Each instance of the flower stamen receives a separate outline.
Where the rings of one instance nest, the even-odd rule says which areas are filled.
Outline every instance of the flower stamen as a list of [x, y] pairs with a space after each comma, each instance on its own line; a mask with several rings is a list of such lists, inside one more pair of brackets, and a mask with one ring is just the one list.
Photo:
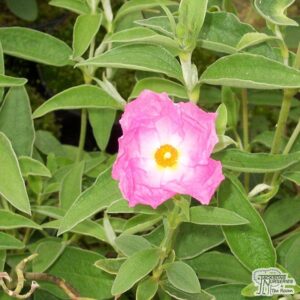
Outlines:
[[159, 167], [167, 168], [168, 167], [174, 167], [177, 165], [178, 159], [179, 154], [177, 149], [174, 147], [168, 144], [166, 144], [161, 146], [157, 149], [154, 156], [156, 162]]

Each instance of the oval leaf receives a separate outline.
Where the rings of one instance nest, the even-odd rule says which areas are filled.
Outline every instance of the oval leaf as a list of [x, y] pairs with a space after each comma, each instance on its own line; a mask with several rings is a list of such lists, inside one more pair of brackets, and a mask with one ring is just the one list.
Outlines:
[[297, 22], [289, 18], [285, 15], [287, 8], [292, 5], [295, 1], [296, 0], [255, 0], [254, 3], [255, 7], [261, 16], [268, 21], [274, 24], [285, 26], [298, 26]]
[[151, 78], [146, 78], [141, 80], [137, 82], [129, 98], [132, 99], [137, 98], [143, 90], [148, 89], [146, 90], [151, 90], [155, 92], [160, 93], [166, 92], [169, 96], [174, 96], [179, 98], [186, 99], [188, 98], [186, 91], [183, 85], [177, 83], [163, 78], [149, 77]]
[[196, 293], [200, 292], [201, 289], [199, 281], [195, 272], [189, 265], [185, 263], [180, 261], [176, 261], [166, 266], [166, 271], [168, 279], [172, 285], [180, 290], [181, 290], [188, 293]]
[[224, 168], [235, 171], [249, 173], [267, 173], [279, 171], [287, 168], [290, 166], [299, 162], [300, 152], [296, 152], [288, 155], [275, 155], [264, 153], [249, 153], [236, 149], [229, 149], [222, 152], [215, 154], [214, 158], [221, 161]]
[[273, 236], [283, 232], [294, 225], [300, 221], [300, 198], [292, 198], [282, 199], [271, 204], [264, 212], [263, 217], [265, 223], [271, 236]]
[[77, 18], [74, 26], [73, 37], [73, 56], [74, 58], [79, 57], [83, 54], [85, 53], [93, 39], [96, 35], [100, 28], [102, 20], [102, 14], [94, 14], [92, 15], [82, 15]]
[[125, 262], [121, 267], [117, 275], [112, 288], [112, 295], [118, 295], [122, 294], [131, 288], [136, 283], [143, 278], [149, 273], [153, 270], [158, 263], [160, 258], [160, 249], [148, 249], [141, 251], [128, 258]]
[[62, 41], [48, 34], [37, 31], [32, 29], [16, 27], [12, 27], [8, 28], [0, 28], [0, 38], [2, 45], [4, 53], [17, 57], [37, 62], [55, 66], [63, 66], [69, 64], [69, 58], [72, 54], [72, 50]]
[[59, 230], [58, 234], [61, 234], [71, 229], [78, 224], [93, 215], [107, 207], [113, 202], [117, 200], [122, 198], [118, 187], [118, 183], [111, 178], [111, 167], [99, 175], [95, 183], [89, 188], [79, 196], [70, 208], [62, 220]]
[[231, 211], [224, 209], [216, 207], [204, 206], [198, 206], [190, 208], [190, 222], [195, 224], [208, 225], [221, 225], [225, 226], [240, 225], [250, 223], [246, 219]]
[[86, 14], [90, 13], [90, 9], [87, 3], [87, 1], [83, 0], [53, 0], [49, 2], [50, 5], [58, 7], [67, 9], [78, 14]]
[[51, 174], [47, 167], [40, 162], [40, 161], [33, 159], [30, 157], [21, 156], [20, 158], [19, 156], [19, 163], [23, 177], [34, 176], [51, 177]]
[[19, 228], [24, 228], [22, 227], [28, 228], [41, 229], [41, 226], [40, 226], [31, 220], [25, 217], [6, 210], [0, 210], [0, 228], [1, 230], [5, 230]]
[[29, 21], [33, 21], [37, 18], [38, 14], [38, 9], [36, 0], [27, 0], [26, 2], [17, 0], [6, 0], [6, 3], [8, 7], [15, 15], [24, 20]]
[[296, 88], [300, 88], [300, 71], [259, 55], [249, 54], [244, 53], [242, 54], [235, 54], [224, 57], [218, 60], [207, 68], [200, 78], [200, 82], [215, 85], [222, 85], [242, 88], [265, 89], [273, 89]]
[[63, 252], [66, 246], [66, 243], [62, 243], [61, 241], [57, 240], [52, 240], [41, 242], [35, 250], [35, 253], [39, 254], [38, 255], [38, 257], [33, 261], [32, 266], [33, 272], [37, 272], [42, 273], [49, 269], [59, 257]]
[[236, 179], [226, 179], [221, 186], [218, 194], [219, 206], [237, 213], [247, 219], [250, 223], [245, 225], [237, 226], [232, 226], [222, 227], [226, 240], [232, 252], [243, 265], [251, 271], [258, 268], [274, 267], [276, 262], [276, 254], [269, 235], [264, 224], [257, 211], [252, 206], [248, 200], [239, 183]]
[[22, 78], [20, 78], [12, 77], [0, 74], [0, 87], [8, 87], [21, 86], [26, 84], [27, 80], [28, 79]]
[[77, 66], [93, 65], [93, 66], [102, 67], [121, 68], [139, 70], [145, 71], [162, 73], [177, 79], [182, 80], [182, 76], [180, 64], [178, 62], [167, 50], [161, 47], [152, 45], [142, 44], [134, 44], [132, 45], [124, 45], [113, 49], [100, 55], [86, 61], [78, 64]]
[[2, 106], [0, 112], [0, 130], [8, 137], [12, 144], [14, 150], [17, 156], [25, 155], [26, 156], [32, 156], [33, 146], [35, 135], [34, 126], [32, 118], [31, 113], [30, 101], [25, 87], [15, 87], [10, 89], [5, 98]]
[[10, 235], [2, 232], [0, 232], [0, 250], [9, 249], [23, 249], [25, 246], [21, 241]]
[[147, 240], [141, 236], [135, 235], [121, 234], [123, 235], [118, 236], [115, 241], [117, 247], [121, 252], [127, 256], [130, 256], [142, 250], [152, 248], [152, 246], [148, 240]]
[[33, 114], [33, 118], [37, 118], [42, 116], [48, 113], [56, 110], [71, 109], [94, 108], [122, 109], [123, 108], [120, 103], [115, 100], [109, 95], [100, 88], [95, 86], [87, 85], [81, 85], [79, 86], [70, 88], [56, 95], [50, 99], [38, 108]]
[[28, 196], [26, 191], [25, 184], [23, 180], [17, 158], [14, 152], [11, 144], [7, 137], [2, 133], [0, 131], [0, 166], [1, 164], [0, 173], [0, 194], [15, 207], [21, 211], [30, 214], [30, 204]]
[[189, 260], [186, 261], [195, 271], [200, 279], [214, 280], [217, 281], [229, 283], [239, 283], [248, 284], [251, 280], [251, 273], [232, 255], [219, 252], [208, 252]]

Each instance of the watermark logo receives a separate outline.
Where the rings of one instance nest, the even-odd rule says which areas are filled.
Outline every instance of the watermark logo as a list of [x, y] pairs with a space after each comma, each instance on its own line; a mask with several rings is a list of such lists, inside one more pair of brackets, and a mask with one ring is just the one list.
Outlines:
[[262, 296], [285, 295], [292, 295], [295, 293], [293, 288], [291, 286], [297, 285], [294, 279], [289, 277], [287, 273], [283, 273], [280, 269], [276, 268], [260, 268], [252, 272], [252, 280], [257, 289], [255, 293], [256, 296]]

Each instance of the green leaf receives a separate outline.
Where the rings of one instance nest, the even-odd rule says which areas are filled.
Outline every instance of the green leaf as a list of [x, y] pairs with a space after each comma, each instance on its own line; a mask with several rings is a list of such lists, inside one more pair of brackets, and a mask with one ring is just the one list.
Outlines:
[[135, 235], [121, 234], [123, 235], [118, 236], [115, 241], [117, 247], [124, 255], [129, 256], [133, 255], [137, 252], [147, 249], [152, 248], [152, 246], [148, 240], [147, 240], [141, 236]]
[[263, 219], [271, 236], [273, 236], [283, 232], [299, 222], [300, 220], [300, 198], [291, 198], [281, 199], [275, 202], [268, 206], [263, 215]]
[[21, 173], [17, 158], [13, 150], [11, 142], [8, 139], [1, 131], [0, 133], [0, 163], [1, 167], [0, 172], [0, 194], [15, 207], [21, 211], [30, 214], [30, 205], [24, 182]]
[[129, 99], [133, 99], [138, 97], [143, 90], [151, 90], [157, 93], [161, 93], [165, 92], [170, 96], [178, 97], [179, 98], [183, 99], [187, 99], [188, 97], [185, 89], [183, 85], [177, 83], [163, 78], [149, 77], [151, 78], [146, 78], [141, 80], [137, 82], [129, 98]]
[[62, 41], [48, 34], [37, 31], [32, 29], [17, 27], [11, 27], [9, 28], [0, 28], [0, 38], [3, 48], [4, 53], [17, 57], [25, 59], [36, 62], [54, 66], [64, 66], [70, 63], [69, 59], [73, 51]]
[[[47, 272], [49, 274], [57, 277], [62, 278], [72, 286], [75, 286], [79, 294], [89, 298], [100, 300], [109, 299], [112, 297], [110, 292], [113, 280], [112, 276], [102, 271], [94, 266], [95, 261], [103, 258], [102, 256], [94, 252], [71, 247], [67, 247], [63, 253], [50, 268]], [[43, 285], [43, 289], [53, 293], [53, 291], [57, 291], [56, 285], [49, 284]], [[59, 288], [59, 299], [64, 299], [68, 297], [66, 295], [62, 295]]]
[[227, 125], [227, 115], [228, 115], [226, 106], [223, 102], [222, 104], [220, 104], [216, 112], [217, 113], [216, 126], [216, 131], [218, 136], [222, 136], [225, 134]]
[[278, 39], [278, 38], [274, 36], [270, 36], [266, 34], [257, 32], [249, 32], [251, 33], [246, 33], [241, 39], [237, 45], [238, 50], [240, 51], [245, 49], [246, 48], [251, 47], [264, 42], [276, 39]]
[[181, 45], [185, 48], [192, 48], [192, 49], [196, 46], [197, 38], [203, 25], [206, 13], [208, 0], [181, 0], [178, 12], [179, 13], [178, 22], [176, 30], [176, 34], [179, 41]]
[[[223, 284], [221, 285], [213, 286], [206, 289], [206, 291], [216, 297], [215, 299], [222, 300], [233, 300], [231, 299], [240, 300], [244, 300], [249, 299], [247, 296], [247, 298], [241, 295], [242, 290], [245, 286], [246, 285], [238, 284]], [[257, 296], [253, 299], [260, 300], [267, 300], [271, 298], [269, 297]]]
[[270, 22], [277, 25], [288, 26], [298, 26], [297, 22], [289, 18], [285, 15], [286, 9], [290, 6], [296, 1], [294, 0], [255, 0], [254, 3], [255, 7], [260, 15], [265, 19]]
[[159, 46], [143, 44], [134, 44], [132, 45], [125, 45], [114, 48], [113, 49], [86, 61], [81, 63], [77, 64], [77, 66], [86, 66], [90, 65], [100, 67], [121, 68], [138, 70], [145, 71], [162, 73], [182, 81], [182, 77], [181, 68], [179, 62], [165, 49]]
[[[82, 235], [91, 237], [101, 241], [107, 242], [103, 226], [93, 221], [89, 220], [85, 220], [71, 229], [70, 232], [71, 232]], [[55, 229], [59, 229], [61, 223], [61, 219], [57, 220], [51, 221], [50, 222], [42, 224], [43, 229], [44, 228]], [[38, 208], [34, 210], [37, 212], [40, 213], [42, 212], [42, 208]], [[50, 212], [49, 215], [50, 215], [54, 212]]]
[[35, 253], [39, 254], [38, 255], [38, 257], [33, 261], [32, 266], [33, 272], [43, 273], [44, 272], [48, 270], [55, 262], [63, 252], [66, 246], [66, 243], [61, 242], [58, 240], [52, 240], [54, 241], [49, 241], [41, 242], [35, 250]]
[[154, 225], [161, 221], [162, 217], [161, 215], [156, 214], [153, 214], [149, 215], [137, 215], [133, 217], [126, 222], [124, 227], [123, 229], [125, 234], [133, 234], [150, 230]]
[[224, 237], [219, 227], [215, 226], [210, 226], [200, 225], [189, 223], [182, 223], [178, 230], [177, 237], [174, 248], [176, 253], [177, 258], [182, 259], [189, 259], [197, 256], [204, 252], [221, 244], [224, 242]]
[[44, 165], [39, 161], [31, 158], [32, 157], [20, 156], [18, 160], [19, 160], [19, 163], [21, 171], [23, 177], [34, 176], [51, 177], [51, 174], [47, 167]]
[[200, 78], [200, 83], [204, 83], [216, 85], [222, 85], [243, 88], [266, 89], [273, 89], [296, 88], [300, 88], [300, 71], [259, 55], [249, 54], [244, 53], [242, 54], [235, 54], [224, 57], [218, 60], [207, 68]]
[[29, 219], [21, 215], [19, 215], [9, 211], [0, 209], [0, 229], [3, 230], [7, 230], [19, 228], [32, 228], [42, 230], [41, 226]]
[[188, 293], [183, 291], [176, 288], [170, 283], [166, 280], [160, 282], [160, 286], [167, 295], [171, 296], [171, 298], [165, 298], [168, 299], [176, 299], [183, 300], [181, 299], [188, 300], [216, 300], [216, 299], [204, 291], [203, 290], [197, 293]]
[[19, 78], [3, 75], [5, 74], [0, 74], [0, 88], [7, 87], [22, 86], [26, 84], [27, 80], [28, 79], [23, 78]]
[[149, 300], [153, 299], [158, 289], [158, 283], [152, 278], [147, 278], [147, 279], [139, 283], [136, 293], [136, 300]]
[[66, 154], [64, 149], [58, 140], [53, 135], [53, 134], [47, 131], [42, 130], [38, 130], [37, 132], [36, 130], [35, 146], [39, 151], [46, 155], [48, 155], [52, 153], [59, 157], [62, 156], [63, 158]]
[[180, 51], [178, 43], [172, 39], [163, 35], [161, 35], [150, 29], [141, 27], [135, 27], [128, 29], [117, 32], [111, 35], [103, 41], [106, 43], [141, 43], [158, 45], [162, 46], [166, 48], [176, 56]]
[[186, 261], [196, 272], [199, 278], [202, 279], [213, 280], [222, 282], [235, 283], [239, 283], [248, 284], [251, 280], [251, 273], [232, 255], [219, 252], [208, 252], [189, 260]]
[[90, 9], [86, 1], [84, 0], [53, 0], [49, 2], [50, 5], [58, 7], [67, 9], [78, 14], [86, 14], [90, 13]]
[[36, 110], [33, 114], [33, 118], [37, 118], [42, 116], [50, 112], [57, 110], [73, 109], [92, 108], [98, 108], [121, 109], [124, 107], [108, 94], [98, 87], [90, 85], [80, 85], [66, 90], [56, 95], [47, 101]]
[[111, 214], [130, 213], [152, 214], [162, 213], [164, 208], [162, 207], [164, 206], [160, 206], [156, 209], [151, 208], [153, 207], [142, 205], [137, 205], [134, 207], [129, 207], [128, 202], [127, 200], [121, 199], [119, 200], [114, 202], [106, 209], [107, 213]]
[[222, 103], [225, 104], [227, 111], [227, 123], [229, 128], [236, 128], [238, 122], [239, 116], [239, 102], [236, 96], [230, 87], [222, 86], [222, 91], [221, 95], [222, 99]]
[[14, 150], [17, 156], [23, 155], [28, 156], [32, 155], [34, 139], [35, 138], [34, 125], [32, 120], [31, 113], [30, 101], [27, 93], [25, 87], [16, 87], [10, 89], [5, 98], [2, 106], [0, 112], [0, 129], [10, 140], [12, 144]]
[[300, 171], [293, 171], [289, 172], [285, 172], [281, 175], [283, 178], [293, 182], [298, 185], [300, 185]]
[[23, 249], [25, 246], [21, 241], [10, 235], [3, 232], [0, 232], [0, 250], [11, 249]]
[[215, 154], [214, 153], [214, 158], [221, 161], [224, 168], [235, 171], [249, 173], [267, 173], [279, 171], [287, 168], [290, 166], [299, 162], [300, 152], [292, 153], [288, 155], [283, 155], [281, 154], [275, 155], [264, 153], [249, 153], [236, 149], [229, 149]]
[[276, 256], [270, 237], [262, 220], [257, 211], [253, 208], [239, 183], [236, 179], [231, 178], [224, 181], [219, 189], [218, 198], [220, 207], [230, 210], [237, 213], [251, 222], [245, 225], [237, 226], [233, 226], [221, 227], [231, 251], [242, 264], [250, 270], [258, 268], [272, 267], [275, 266]]
[[300, 242], [300, 232], [293, 232], [295, 233], [291, 233], [288, 237], [278, 244], [276, 250], [278, 258], [278, 262], [283, 266], [286, 267], [286, 260], [289, 249], [291, 248], [294, 243], [298, 243], [299, 240]]
[[106, 148], [108, 144], [110, 137], [112, 128], [114, 124], [116, 116], [116, 111], [109, 109], [89, 109], [89, 120], [92, 127], [94, 136], [98, 146], [99, 147], [101, 151], [105, 151]]
[[207, 13], [206, 15], [204, 24], [198, 38], [198, 45], [203, 48], [219, 52], [231, 54], [235, 53], [237, 50], [236, 46], [242, 37], [246, 34], [250, 32], [255, 32], [254, 28], [247, 24], [240, 22], [237, 16], [231, 13], [223, 12], [217, 12], [213, 13]]
[[38, 9], [36, 0], [27, 0], [26, 2], [17, 0], [6, 0], [6, 3], [8, 7], [15, 15], [24, 20], [29, 21], [35, 21], [38, 16]]
[[171, 25], [167, 16], [157, 16], [153, 17], [135, 21], [136, 24], [152, 29], [172, 38], [174, 38], [173, 30], [172, 29]]
[[111, 168], [110, 168], [100, 174], [94, 184], [79, 196], [70, 208], [64, 217], [58, 232], [58, 234], [61, 234], [72, 229], [76, 225], [100, 211], [109, 206], [112, 202], [122, 198], [120, 192], [118, 188], [118, 183], [111, 178]]
[[82, 179], [84, 168], [84, 163], [83, 161], [74, 165], [72, 168], [63, 179], [61, 185], [59, 196], [60, 201], [60, 205], [62, 208], [66, 210], [70, 208], [77, 198], [81, 193], [82, 187]]
[[142, 10], [151, 8], [162, 5], [176, 5], [178, 4], [174, 1], [166, 0], [160, 0], [159, 2], [155, 0], [131, 0], [122, 5], [123, 6], [119, 9], [117, 14], [114, 20], [115, 23], [119, 22], [123, 17], [131, 13]]
[[31, 116], [31, 112], [30, 101], [27, 93], [25, 87], [16, 87], [10, 89], [5, 98], [2, 106], [0, 112], [0, 129], [10, 140], [12, 144], [14, 150], [17, 155], [18, 156], [22, 155], [31, 156], [33, 147], [34, 139], [34, 127], [33, 122]]
[[73, 37], [73, 57], [76, 58], [82, 56], [86, 51], [90, 45], [93, 39], [94, 39], [100, 28], [102, 20], [102, 14], [89, 14], [85, 15], [82, 15], [78, 17], [77, 18], [74, 26]]
[[159, 261], [160, 255], [160, 249], [148, 249], [135, 253], [133, 256], [129, 257], [126, 261], [121, 267], [119, 271], [113, 284], [112, 291], [112, 295], [118, 295], [122, 294], [134, 286], [134, 284], [143, 278], [155, 268]]
[[[283, 96], [283, 92], [282, 91], [272, 90], [262, 91], [264, 90], [250, 90], [248, 94], [249, 98], [249, 104], [254, 105], [277, 106], [281, 108]], [[300, 102], [293, 98], [291, 103], [291, 107], [295, 107], [300, 106]]]
[[208, 206], [196, 206], [190, 208], [190, 222], [195, 224], [206, 225], [221, 225], [226, 226], [240, 225], [249, 223], [249, 221], [235, 213], [231, 211], [224, 209], [216, 207]]
[[286, 255], [285, 261], [287, 269], [294, 279], [298, 282], [300, 281], [300, 270], [299, 272], [300, 266], [299, 251], [300, 245], [300, 241], [296, 239], [289, 249]]
[[185, 263], [180, 261], [177, 261], [170, 264], [169, 264], [165, 267], [168, 279], [173, 286], [178, 289], [188, 293], [196, 293], [200, 292], [201, 288], [197, 276], [195, 272], [189, 265]]
[[117, 258], [113, 259], [105, 258], [106, 259], [101, 259], [97, 261], [96, 260], [95, 266], [100, 269], [110, 274], [116, 275], [118, 272], [121, 266], [126, 260], [126, 258]]

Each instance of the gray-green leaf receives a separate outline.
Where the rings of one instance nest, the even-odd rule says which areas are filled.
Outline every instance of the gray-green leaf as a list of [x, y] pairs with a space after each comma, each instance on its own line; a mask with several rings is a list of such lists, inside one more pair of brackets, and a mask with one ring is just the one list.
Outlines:
[[182, 81], [182, 77], [181, 68], [179, 62], [174, 58], [172, 54], [165, 49], [159, 46], [144, 44], [134, 44], [132, 45], [124, 45], [113, 49], [100, 55], [86, 61], [78, 64], [77, 66], [82, 66], [91, 65], [101, 67], [121, 68], [139, 70], [145, 71], [162, 73]]
[[155, 268], [159, 261], [160, 255], [160, 249], [147, 249], [142, 251], [141, 251], [128, 258], [125, 262], [121, 267], [117, 275], [112, 288], [112, 295], [119, 295], [125, 292], [131, 288], [136, 283], [143, 278]]
[[253, 208], [242, 189], [242, 188], [237, 179], [232, 178], [224, 181], [221, 186], [218, 194], [219, 206], [237, 213], [245, 218], [249, 220], [249, 224], [238, 226], [227, 226], [222, 227], [226, 240], [232, 252], [242, 264], [250, 270], [253, 270], [257, 268], [271, 267], [275, 266], [276, 258], [276, 254], [269, 235], [263, 222], [257, 211]]
[[286, 26], [298, 26], [298, 23], [292, 19], [288, 18], [285, 13], [286, 13], [286, 9], [290, 6], [296, 1], [294, 0], [255, 0], [254, 3], [255, 7], [260, 15], [265, 19], [270, 22], [277, 25]]
[[42, 116], [48, 113], [56, 110], [67, 109], [95, 108], [123, 109], [123, 106], [108, 94], [98, 87], [90, 85], [80, 85], [66, 90], [56, 95], [47, 101], [36, 110], [33, 114], [33, 118], [37, 118]]
[[24, 181], [22, 177], [20, 167], [16, 156], [13, 150], [11, 142], [8, 139], [1, 131], [0, 133], [0, 166], [1, 164], [0, 173], [0, 194], [15, 207], [21, 211], [30, 214], [30, 204], [25, 185]]
[[5, 98], [2, 106], [0, 112], [0, 129], [10, 140], [12, 144], [14, 150], [17, 156], [25, 155], [23, 156], [30, 156], [32, 155], [34, 139], [35, 139], [34, 125], [32, 120], [30, 102], [28, 95], [26, 91], [25, 87], [15, 87], [10, 89]]
[[216, 85], [222, 85], [242, 88], [265, 89], [300, 88], [300, 71], [259, 55], [249, 54], [244, 53], [242, 54], [235, 54], [224, 57], [218, 60], [207, 68], [200, 78], [200, 83], [204, 83]]
[[62, 66], [66, 65], [70, 63], [69, 59], [73, 51], [62, 41], [48, 34], [38, 31], [32, 29], [17, 27], [11, 27], [9, 28], [0, 28], [0, 38], [2, 45], [4, 53], [21, 58], [49, 65], [58, 66]]
[[238, 214], [228, 210], [216, 207], [208, 206], [197, 206], [190, 208], [190, 222], [195, 224], [206, 225], [220, 225], [227, 226], [240, 225], [249, 223], [249, 221], [242, 217], [238, 215]]
[[188, 293], [196, 293], [200, 292], [201, 289], [199, 281], [195, 272], [189, 265], [185, 263], [180, 261], [176, 261], [166, 266], [166, 271], [168, 279], [172, 285], [180, 290], [181, 290]]

